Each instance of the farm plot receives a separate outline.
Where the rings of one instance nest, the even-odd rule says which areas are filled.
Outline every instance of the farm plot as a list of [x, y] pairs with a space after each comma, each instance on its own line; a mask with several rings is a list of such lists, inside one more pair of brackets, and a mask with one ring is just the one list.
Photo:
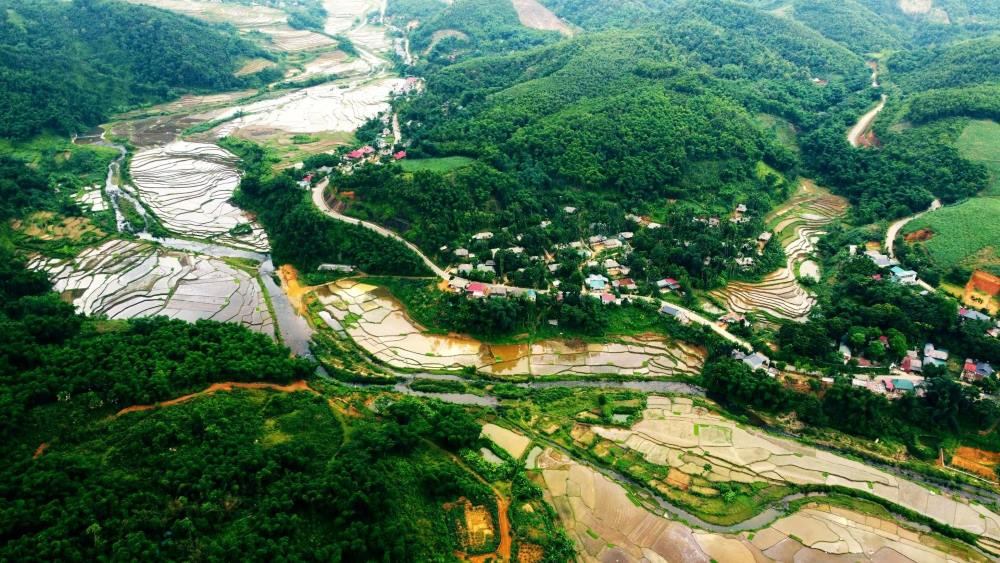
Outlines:
[[241, 131], [252, 128], [276, 130], [292, 133], [316, 133], [330, 131], [353, 131], [369, 119], [389, 109], [389, 100], [392, 93], [401, 91], [406, 81], [398, 78], [380, 78], [358, 86], [336, 83], [328, 83], [296, 91], [280, 97], [231, 108], [215, 117], [220, 120], [228, 120], [214, 130], [216, 137], [220, 138], [229, 135], [239, 135]]
[[278, 50], [291, 52], [333, 45], [333, 40], [321, 34], [304, 30], [295, 30], [287, 25], [287, 15], [280, 10], [260, 5], [245, 5], [205, 0], [128, 0], [134, 3], [152, 6], [180, 13], [192, 17], [212, 22], [223, 22], [231, 24], [243, 33], [258, 32], [267, 36]]
[[371, 71], [371, 66], [366, 60], [359, 58], [351, 59], [344, 53], [340, 51], [332, 51], [320, 55], [304, 64], [301, 73], [289, 75], [289, 80], [293, 82], [315, 77], [334, 75], [338, 76], [353, 75], [362, 75]]
[[426, 334], [422, 328], [407, 316], [401, 304], [382, 289], [352, 280], [340, 280], [317, 291], [316, 295], [326, 312], [339, 322], [356, 343], [374, 357], [396, 368], [458, 370], [469, 366], [496, 375], [570, 375], [633, 374], [651, 376], [693, 375], [698, 373], [704, 361], [704, 352], [692, 346], [658, 337], [642, 338], [622, 338], [619, 342], [599, 343], [571, 343], [555, 340], [542, 341], [530, 344], [493, 345], [463, 336]]
[[988, 560], [970, 549], [948, 543], [933, 535], [908, 528], [886, 517], [880, 517], [818, 502], [812, 503], [756, 532], [735, 534], [694, 532], [686, 526], [650, 512], [633, 502], [624, 488], [607, 477], [555, 450], [545, 449], [528, 468], [537, 471], [547, 500], [555, 506], [561, 522], [578, 547], [580, 558], [585, 561], [716, 561], [730, 563], [752, 563], [759, 561], [850, 561], [942, 563], [959, 560], [980, 562]]
[[487, 437], [500, 447], [502, 448], [515, 459], [520, 459], [524, 453], [531, 441], [529, 438], [503, 427], [493, 424], [485, 424], [482, 429], [482, 435]]
[[56, 290], [72, 302], [79, 312], [90, 315], [103, 314], [115, 320], [161, 315], [188, 321], [203, 319], [242, 323], [259, 332], [274, 336], [273, 322], [267, 307], [264, 295], [255, 277], [220, 260], [183, 252], [167, 251], [145, 243], [119, 240], [112, 240], [102, 245], [88, 249], [69, 261], [36, 257], [29, 264], [30, 269], [46, 271]]
[[[260, 251], [268, 250], [268, 243], [263, 229], [252, 221], [246, 213], [228, 202], [241, 179], [237, 167], [238, 157], [215, 145], [181, 142], [175, 142], [164, 146], [139, 152], [132, 160], [131, 173], [140, 198], [151, 208], [167, 229], [190, 236], [214, 240], [219, 243]], [[244, 235], [235, 235], [229, 232], [238, 226], [247, 225], [251, 231]]]
[[695, 536], [689, 528], [652, 513], [632, 502], [624, 488], [607, 477], [555, 450], [546, 449], [537, 458], [534, 467], [540, 470], [546, 498], [555, 508], [566, 531], [578, 546], [580, 559], [586, 561], [676, 561], [708, 563], [711, 559], [700, 546]]
[[956, 147], [963, 157], [986, 166], [990, 175], [990, 185], [983, 195], [1000, 196], [1000, 123], [984, 120], [978, 120], [968, 124], [956, 142]]
[[819, 503], [814, 503], [793, 514], [777, 521], [767, 528], [755, 534], [751, 542], [754, 547], [761, 550], [766, 557], [780, 561], [803, 561], [822, 560], [824, 555], [838, 555], [844, 559], [854, 561], [912, 561], [916, 562], [989, 561], [986, 557], [962, 546], [946, 543], [933, 535], [903, 526], [891, 520]]
[[823, 228], [846, 212], [847, 202], [808, 182], [803, 182], [798, 194], [767, 218], [777, 239], [784, 247], [787, 257], [786, 266], [768, 275], [759, 282], [732, 282], [710, 294], [725, 303], [729, 310], [740, 313], [759, 311], [782, 319], [805, 320], [815, 303], [815, 298], [799, 283], [796, 271], [803, 277], [818, 279], [820, 274], [818, 265], [808, 257], [814, 252], [818, 237], [824, 234]]
[[972, 268], [995, 269], [1000, 265], [1000, 216], [1000, 197], [977, 197], [955, 205], [946, 206], [911, 221], [903, 229], [905, 235], [922, 230], [926, 230], [933, 234], [921, 244], [925, 246], [936, 266], [943, 270], [947, 270], [954, 266], [966, 266]]
[[869, 493], [935, 519], [945, 524], [994, 540], [1000, 539], [1000, 516], [982, 506], [935, 493], [913, 482], [831, 453], [742, 427], [727, 419], [690, 404], [690, 400], [650, 396], [642, 420], [629, 429], [590, 427], [594, 434], [619, 446], [639, 453], [649, 463], [714, 482], [815, 484], [840, 486]]

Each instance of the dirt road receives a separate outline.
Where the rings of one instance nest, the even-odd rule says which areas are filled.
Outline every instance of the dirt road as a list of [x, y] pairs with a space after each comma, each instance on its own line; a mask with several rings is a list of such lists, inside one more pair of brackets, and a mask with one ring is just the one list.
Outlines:
[[933, 211], [941, 207], [942, 205], [939, 199], [935, 199], [927, 210], [899, 220], [893, 223], [887, 230], [884, 244], [887, 253], [891, 258], [895, 258], [894, 253], [894, 242], [898, 233], [906, 224], [928, 212]]
[[203, 391], [193, 393], [162, 402], [146, 405], [136, 405], [124, 408], [117, 412], [114, 416], [116, 418], [129, 413], [151, 410], [156, 408], [172, 406], [186, 402], [197, 397], [216, 393], [222, 391], [228, 392], [237, 389], [265, 389], [288, 393], [303, 391], [317, 393], [303, 379], [287, 385], [268, 383], [224, 382], [212, 384]]
[[876, 117], [884, 108], [888, 96], [883, 94], [880, 102], [871, 110], [862, 116], [856, 124], [850, 130], [847, 135], [847, 139], [851, 146], [856, 148], [860, 146], [861, 137], [869, 130]]

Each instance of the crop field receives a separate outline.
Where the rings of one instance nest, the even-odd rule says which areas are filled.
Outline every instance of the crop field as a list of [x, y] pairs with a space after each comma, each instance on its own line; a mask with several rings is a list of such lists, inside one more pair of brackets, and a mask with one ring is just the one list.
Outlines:
[[400, 162], [403, 169], [407, 172], [414, 172], [424, 170], [442, 173], [450, 171], [467, 166], [473, 162], [471, 158], [459, 156], [418, 159], [406, 159]]
[[930, 239], [923, 242], [936, 265], [943, 269], [947, 269], [957, 265], [988, 268], [1000, 266], [1000, 256], [997, 247], [1000, 241], [1000, 198], [992, 197], [977, 197], [953, 206], [947, 206], [912, 221], [905, 226], [904, 235], [926, 228], [933, 233]]
[[974, 162], [980, 163], [986, 166], [990, 174], [990, 183], [984, 195], [1000, 197], [1000, 124], [993, 121], [983, 120], [977, 120], [968, 124], [955, 144], [962, 156]]
[[[1000, 515], [983, 506], [936, 494], [915, 483], [853, 460], [744, 427], [691, 403], [690, 399], [649, 396], [642, 420], [628, 429], [592, 426], [588, 429], [597, 438], [611, 442], [613, 446], [636, 452], [649, 465], [674, 469], [693, 478], [704, 478], [725, 497], [722, 483], [751, 484], [832, 485], [858, 490], [897, 504], [951, 526], [994, 540], [1000, 538]], [[740, 497], [741, 486], [734, 497]]]
[[[139, 195], [169, 230], [194, 237], [212, 239], [222, 243], [258, 251], [265, 251], [269, 248], [265, 232], [247, 214], [228, 202], [240, 181], [236, 156], [214, 145], [176, 142], [165, 146], [140, 152], [133, 158], [131, 168], [132, 176]], [[235, 236], [229, 232], [239, 225], [251, 225], [249, 236]]]
[[731, 282], [724, 287], [711, 293], [730, 310], [739, 313], [760, 311], [781, 319], [803, 320], [808, 316], [816, 300], [799, 282], [797, 276], [819, 279], [820, 275], [818, 264], [810, 258], [825, 226], [837, 220], [847, 209], [846, 201], [807, 181], [803, 181], [797, 194], [782, 206], [775, 210], [767, 219], [775, 238], [768, 244], [782, 243], [787, 257], [786, 267], [778, 269], [757, 282]]
[[431, 334], [410, 318], [404, 307], [383, 288], [349, 279], [335, 282], [318, 290], [315, 294], [327, 314], [340, 323], [356, 344], [372, 356], [396, 368], [426, 370], [458, 370], [470, 367], [498, 376], [603, 375], [633, 374], [657, 377], [698, 374], [704, 361], [704, 351], [683, 342], [657, 337], [622, 337], [613, 342], [591, 343], [551, 339], [529, 343], [502, 345], [488, 343], [467, 336]]
[[75, 306], [79, 312], [90, 315], [103, 314], [112, 319], [125, 319], [161, 315], [193, 322], [200, 319], [242, 323], [257, 331], [274, 336], [274, 326], [262, 289], [255, 277], [220, 260], [187, 253], [161, 250], [149, 244], [118, 240], [112, 240], [87, 250], [70, 260], [63, 260], [38, 257], [29, 263], [29, 268], [46, 272], [53, 283], [54, 289]]

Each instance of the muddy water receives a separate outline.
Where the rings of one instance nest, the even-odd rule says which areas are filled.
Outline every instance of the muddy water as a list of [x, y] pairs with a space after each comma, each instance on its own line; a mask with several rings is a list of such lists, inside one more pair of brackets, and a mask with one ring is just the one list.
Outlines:
[[260, 278], [271, 299], [273, 314], [283, 342], [295, 354], [303, 357], [312, 358], [310, 347], [313, 331], [304, 318], [298, 315], [290, 300], [279, 285], [274, 281], [273, 276], [275, 270], [272, 259], [268, 257], [259, 268]]

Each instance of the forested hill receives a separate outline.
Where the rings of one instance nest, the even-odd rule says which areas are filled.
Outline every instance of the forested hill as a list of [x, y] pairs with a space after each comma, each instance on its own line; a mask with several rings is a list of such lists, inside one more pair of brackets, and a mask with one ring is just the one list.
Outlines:
[[0, 137], [25, 137], [44, 129], [65, 133], [81, 130], [99, 123], [116, 110], [139, 103], [163, 101], [183, 91], [234, 88], [245, 84], [248, 79], [233, 76], [240, 58], [252, 54], [256, 48], [237, 36], [235, 31], [156, 9], [112, 0], [75, 0], [68, 2], [29, 0], [0, 0], [0, 100]]

